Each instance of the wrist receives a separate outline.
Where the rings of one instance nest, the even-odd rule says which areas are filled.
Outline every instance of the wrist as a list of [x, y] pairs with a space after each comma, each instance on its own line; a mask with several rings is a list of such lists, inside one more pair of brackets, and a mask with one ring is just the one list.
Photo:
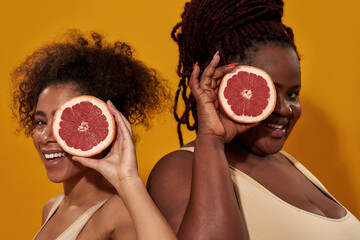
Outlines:
[[224, 147], [224, 144], [225, 142], [223, 137], [212, 134], [208, 134], [202, 133], [203, 134], [198, 134], [195, 140], [195, 147], [205, 146], [208, 148], [220, 149]]
[[216, 144], [224, 144], [224, 137], [222, 136], [217, 135], [213, 133], [209, 133], [203, 132], [202, 133], [198, 133], [196, 137], [195, 141], [200, 142], [204, 142]]
[[115, 186], [115, 187], [118, 192], [120, 196], [122, 196], [130, 189], [136, 188], [136, 186], [141, 186], [145, 184], [143, 182], [139, 175], [135, 175], [133, 176], [128, 176], [121, 179]]

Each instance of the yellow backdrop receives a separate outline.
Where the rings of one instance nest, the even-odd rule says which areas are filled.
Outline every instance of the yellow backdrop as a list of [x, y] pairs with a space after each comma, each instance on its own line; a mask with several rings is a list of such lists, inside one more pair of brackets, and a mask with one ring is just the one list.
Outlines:
[[[1, 83], [0, 105], [1, 151], [4, 155], [0, 164], [1, 215], [0, 220], [1, 227], [0, 239], [28, 239], [34, 236], [40, 226], [42, 206], [51, 196], [61, 192], [62, 186], [49, 181], [30, 139], [14, 134], [15, 125], [8, 107], [9, 101], [9, 71], [36, 48], [62, 34], [69, 28], [77, 28], [84, 31], [96, 30], [107, 34], [109, 40], [124, 40], [136, 47], [138, 57], [152, 67], [156, 68], [170, 81], [172, 88], [176, 89], [177, 77], [175, 73], [177, 62], [177, 48], [170, 38], [170, 31], [180, 18], [185, 0], [142, 0], [132, 1], [58, 0], [52, 1], [38, 0], [28, 1], [15, 0], [2, 3], [0, 18], [1, 33], [0, 42], [0, 73]], [[288, 142], [285, 148], [310, 169], [325, 185], [335, 197], [359, 218], [360, 214], [360, 159], [358, 151], [360, 146], [360, 118], [359, 105], [360, 74], [358, 68], [360, 64], [360, 16], [358, 12], [360, 2], [356, 0], [342, 0], [340, 5], [338, 0], [285, 0], [285, 22], [294, 29], [297, 44], [302, 57], [303, 85], [301, 96], [303, 115]], [[154, 121], [153, 129], [148, 131], [138, 130], [141, 138], [137, 146], [140, 173], [145, 182], [152, 167], [160, 157], [178, 147], [175, 123], [170, 113], [165, 113]], [[193, 139], [194, 134], [185, 134], [185, 141]]]

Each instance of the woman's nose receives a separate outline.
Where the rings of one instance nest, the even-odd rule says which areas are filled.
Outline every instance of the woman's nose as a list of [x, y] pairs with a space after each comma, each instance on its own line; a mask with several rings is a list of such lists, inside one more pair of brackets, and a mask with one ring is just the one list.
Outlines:
[[45, 144], [49, 142], [54, 142], [55, 140], [54, 136], [53, 135], [52, 126], [51, 124], [47, 124], [45, 128], [43, 130], [41, 134], [41, 141], [44, 145]]
[[279, 96], [278, 94], [276, 105], [274, 111], [282, 116], [290, 116], [293, 112], [291, 107], [291, 103], [289, 101], [288, 102], [284, 96]]

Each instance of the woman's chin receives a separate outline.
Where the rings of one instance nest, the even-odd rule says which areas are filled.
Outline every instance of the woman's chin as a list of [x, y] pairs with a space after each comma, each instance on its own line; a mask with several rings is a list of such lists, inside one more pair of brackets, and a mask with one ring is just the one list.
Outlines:
[[47, 175], [49, 180], [54, 183], [60, 183], [64, 182], [64, 179], [60, 178], [62, 177], [55, 176], [57, 177], [53, 176], [52, 176], [48, 174], [49, 175]]
[[275, 140], [273, 139], [270, 141], [261, 141], [255, 144], [251, 147], [250, 148], [251, 151], [258, 155], [264, 155], [262, 156], [268, 155], [275, 154], [282, 150], [283, 146], [284, 146], [285, 140], [281, 140], [279, 139]]

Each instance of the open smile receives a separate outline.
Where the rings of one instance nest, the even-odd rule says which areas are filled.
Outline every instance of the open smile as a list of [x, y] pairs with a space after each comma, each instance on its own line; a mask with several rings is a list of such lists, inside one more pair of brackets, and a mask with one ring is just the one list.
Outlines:
[[46, 160], [51, 161], [55, 159], [56, 158], [58, 158], [63, 157], [67, 155], [67, 153], [63, 152], [59, 152], [57, 153], [52, 153], [48, 154], [44, 153], [44, 155], [46, 159]]
[[43, 154], [44, 157], [43, 162], [46, 168], [51, 168], [55, 167], [65, 160], [68, 155], [69, 154], [65, 152], [60, 150], [49, 150], [45, 151], [44, 149]]
[[273, 118], [269, 119], [265, 120], [266, 121], [261, 122], [262, 125], [266, 131], [271, 136], [275, 138], [281, 138], [285, 137], [288, 128], [289, 122], [289, 120], [285, 118], [276, 118], [278, 119]]
[[277, 124], [271, 123], [263, 122], [263, 126], [264, 125], [267, 127], [272, 128], [276, 130], [280, 130], [284, 128], [285, 128], [286, 125], [281, 124]]

